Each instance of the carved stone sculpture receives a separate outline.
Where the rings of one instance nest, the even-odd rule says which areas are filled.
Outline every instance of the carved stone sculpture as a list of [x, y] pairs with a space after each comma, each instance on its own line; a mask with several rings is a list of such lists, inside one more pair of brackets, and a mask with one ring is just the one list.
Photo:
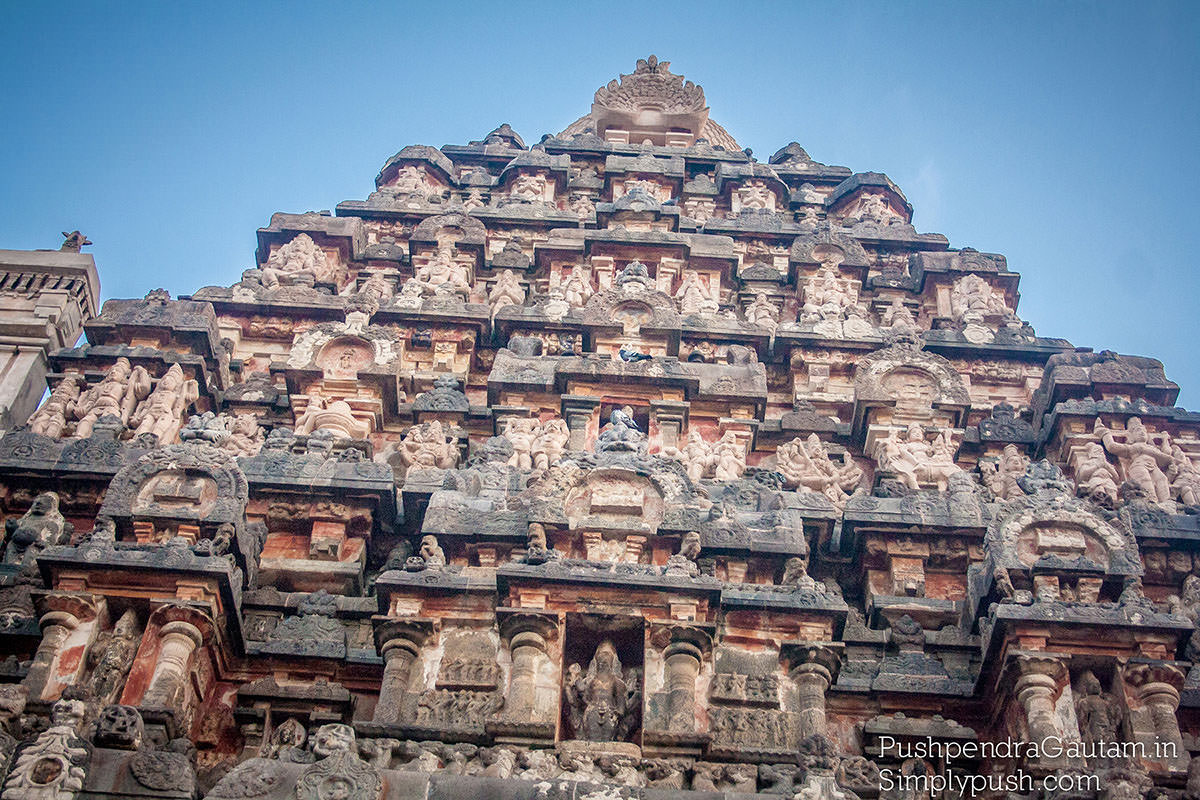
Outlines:
[[28, 566], [33, 564], [37, 556], [47, 547], [66, 543], [73, 529], [59, 510], [59, 495], [54, 492], [43, 492], [35, 498], [29, 510], [18, 520], [6, 520], [8, 540], [3, 563]]
[[1194, 461], [1177, 445], [1171, 445], [1171, 456], [1172, 462], [1167, 471], [1167, 475], [1173, 493], [1180, 503], [1188, 507], [1200, 505], [1200, 470], [1196, 466]]
[[739, 441], [734, 431], [728, 429], [712, 447], [712, 452], [714, 471], [714, 478], [719, 481], [729, 481], [739, 479], [746, 468], [746, 449], [744, 444]]
[[312, 738], [312, 751], [320, 760], [305, 769], [296, 784], [295, 793], [296, 800], [378, 800], [383, 788], [382, 779], [377, 769], [363, 761], [359, 756], [355, 732], [348, 724], [326, 724], [317, 729]]
[[684, 277], [674, 295], [678, 305], [680, 314], [684, 316], [693, 315], [715, 315], [719, 308], [718, 304], [711, 296], [700, 280], [698, 273], [689, 270], [684, 273]]
[[29, 429], [34, 433], [57, 439], [62, 437], [74, 413], [81, 394], [82, 387], [86, 386], [86, 382], [79, 375], [68, 375], [61, 380], [44, 403], [28, 420]]
[[313, 397], [296, 421], [295, 434], [300, 435], [308, 435], [321, 431], [329, 431], [338, 436], [355, 439], [364, 439], [370, 431], [369, 424], [355, 417], [351, 406], [347, 401], [340, 399], [329, 400], [319, 397]]
[[261, 267], [262, 283], [264, 287], [270, 289], [285, 285], [311, 285], [328, 277], [329, 266], [326, 254], [308, 234], [301, 233], [272, 253], [266, 264]]
[[503, 269], [488, 295], [488, 301], [491, 308], [493, 317], [500, 309], [510, 305], [520, 306], [524, 304], [526, 295], [525, 289], [521, 285], [511, 269]]
[[19, 753], [5, 782], [1, 797], [5, 800], [69, 800], [77, 795], [83, 788], [89, 756], [87, 744], [79, 736], [85, 718], [86, 706], [81, 700], [61, 700], [54, 704], [50, 727], [38, 736], [34, 742]]
[[403, 464], [409, 469], [416, 468], [424, 469], [435, 468], [447, 469], [456, 465], [459, 453], [454, 439], [438, 419], [412, 427], [396, 449]]
[[985, 279], [969, 273], [956, 281], [951, 292], [951, 313], [956, 322], [970, 322], [976, 318], [980, 320], [986, 316], [1006, 316], [1011, 314], [1002, 294], [997, 293]]
[[142, 366], [132, 367], [127, 357], [120, 357], [109, 369], [103, 380], [84, 393], [76, 403], [74, 411], [77, 421], [75, 435], [82, 438], [89, 438], [96, 423], [102, 416], [112, 415], [120, 419], [122, 425], [127, 425], [136, 405], [150, 394], [151, 380], [146, 370]]
[[662, 452], [665, 457], [682, 462], [689, 479], [696, 483], [708, 474], [715, 465], [713, 446], [706, 441], [699, 430], [693, 429], [688, 432], [687, 442], [683, 448], [669, 447], [664, 448]]
[[574, 664], [569, 668], [566, 685], [566, 695], [570, 710], [570, 721], [574, 735], [579, 738], [591, 741], [608, 742], [620, 740], [627, 732], [622, 724], [625, 718], [630, 687], [626, 684], [616, 650], [611, 640], [606, 639], [599, 644], [585, 674], [579, 664]]
[[533, 469], [533, 450], [537, 439], [541, 431], [541, 426], [535, 418], [516, 417], [507, 420], [504, 429], [503, 436], [512, 444], [513, 454], [509, 461], [510, 466], [527, 471]]
[[776, 454], [777, 460], [776, 468], [784, 477], [788, 487], [801, 487], [824, 495], [839, 508], [844, 507], [846, 501], [858, 485], [863, 473], [847, 452], [843, 454], [841, 464], [835, 464], [817, 434], [813, 433], [805, 440], [797, 438], [779, 447]]
[[152, 434], [160, 444], [168, 444], [174, 441], [183, 422], [184, 411], [199, 397], [198, 383], [194, 380], [186, 379], [180, 365], [174, 364], [168, 369], [146, 401], [130, 417], [129, 424], [136, 428], [135, 435]]
[[1074, 475], [1078, 494], [1107, 507], [1115, 506], [1118, 494], [1119, 473], [1107, 460], [1103, 446], [1096, 442], [1089, 442], [1085, 446], [1075, 466]]
[[1014, 444], [1007, 444], [998, 462], [981, 461], [979, 466], [985, 485], [991, 490], [995, 497], [1001, 500], [1010, 500], [1025, 495], [1016, 480], [1024, 475], [1030, 459]]
[[774, 332], [779, 325], [779, 309], [768, 298], [765, 294], [760, 292], [755, 295], [754, 299], [746, 309], [746, 320], [750, 323], [767, 329]]
[[665, 566], [664, 573], [669, 576], [674, 576], [695, 578], [699, 576], [699, 568], [696, 561], [701, 551], [701, 541], [699, 532], [692, 531], [685, 534], [681, 542], [679, 552], [669, 557]]
[[454, 259], [454, 252], [448, 248], [439, 248], [432, 258], [416, 270], [415, 278], [431, 295], [440, 287], [445, 287], [453, 293], [459, 295], [465, 300], [470, 292], [469, 272], [467, 267]]
[[1170, 503], [1172, 492], [1165, 470], [1173, 464], [1170, 452], [1166, 451], [1152, 443], [1148, 434], [1139, 417], [1131, 417], [1127, 424], [1125, 442], [1117, 442], [1112, 433], [1097, 418], [1094, 427], [1094, 434], [1100, 438], [1108, 452], [1121, 459], [1126, 478], [1140, 489], [1151, 502]]
[[103, 705], [115, 702], [123, 688], [140, 640], [140, 627], [136, 613], [130, 608], [119, 618], [112, 631], [100, 634], [87, 655], [92, 672], [88, 685], [95, 700]]
[[1092, 671], [1086, 669], [1080, 676], [1074, 688], [1076, 717], [1078, 721], [1082, 741], [1086, 744], [1109, 743], [1120, 741], [1118, 733], [1121, 722], [1121, 716], [1115, 700], [1108, 693], [1104, 692], [1098, 679]]
[[962, 470], [953, 461], [953, 447], [947, 430], [938, 433], [932, 442], [927, 441], [924, 429], [918, 423], [909, 426], [902, 439], [896, 429], [891, 429], [887, 436], [876, 443], [875, 456], [879, 469], [895, 473], [907, 488], [917, 490], [923, 485], [933, 485], [939, 492], [948, 490], [949, 478]]

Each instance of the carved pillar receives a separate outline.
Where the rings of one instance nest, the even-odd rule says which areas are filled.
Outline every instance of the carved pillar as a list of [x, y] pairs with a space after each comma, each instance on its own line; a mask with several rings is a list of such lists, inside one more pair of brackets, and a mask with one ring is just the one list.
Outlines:
[[563, 395], [562, 400], [562, 416], [566, 420], [570, 434], [568, 445], [568, 450], [583, 450], [587, 448], [588, 428], [595, 411], [601, 405], [601, 399], [596, 397], [569, 395]]
[[59, 693], [55, 689], [56, 684], [71, 684], [82, 668], [84, 659], [79, 659], [73, 675], [55, 675], [55, 668], [59, 661], [59, 657], [68, 641], [81, 625], [95, 620], [103, 604], [103, 600], [98, 601], [90, 595], [77, 593], [51, 592], [39, 598], [37, 603], [43, 635], [23, 683], [31, 699], [56, 699]]
[[1143, 741], [1147, 759], [1166, 766], [1169, 770], [1182, 772], [1187, 769], [1189, 758], [1183, 742], [1176, 712], [1180, 701], [1180, 691], [1185, 677], [1181, 669], [1165, 663], [1132, 663], [1125, 667], [1123, 675], [1126, 684], [1135, 687], [1144, 708], [1143, 714], [1132, 714], [1131, 727], [1134, 741]]
[[688, 418], [690, 403], [665, 400], [651, 400], [651, 415], [654, 422], [651, 431], [650, 447], [654, 450], [660, 450], [667, 447], [678, 447], [681, 442], [681, 432]]
[[545, 659], [549, 658], [548, 641], [557, 635], [556, 620], [535, 614], [516, 614], [506, 618], [501, 627], [501, 635], [508, 641], [512, 662], [508, 692], [505, 703], [505, 716], [515, 719], [525, 718], [533, 722], [540, 722], [552, 717], [554, 709], [538, 708], [537, 697], [537, 677]]
[[692, 642], [676, 638], [664, 649], [665, 673], [667, 693], [668, 729], [689, 733], [695, 730], [695, 696], [696, 684], [702, 661], [703, 651]]
[[194, 623], [184, 620], [174, 620], [166, 623], [159, 629], [160, 647], [152, 676], [143, 700], [143, 705], [151, 706], [174, 707], [186, 683], [191, 658], [196, 649], [203, 644], [203, 633]]
[[44, 614], [40, 620], [42, 638], [23, 683], [28, 688], [30, 696], [40, 699], [47, 685], [53, 666], [62, 647], [69, 636], [80, 624], [80, 619], [73, 614], [63, 611], [51, 611]]
[[[1048, 656], [1022, 655], [1017, 657], [1016, 662], [1019, 673], [1014, 688], [1015, 695], [1025, 714], [1028, 730], [1027, 739], [1034, 742], [1061, 741], [1063, 736], [1056, 719], [1055, 701], [1067, 677], [1066, 667], [1060, 658]], [[1043, 767], [1050, 768], [1074, 763], [1064, 755], [1055, 758], [1043, 755], [1039, 762]]]
[[834, 680], [840, 663], [840, 651], [826, 645], [806, 645], [792, 648], [789, 654], [790, 666], [789, 674], [796, 689], [796, 711], [799, 719], [797, 737], [799, 742], [812, 735], [824, 735], [826, 731], [826, 693]]
[[411, 680], [413, 663], [418, 660], [424, 645], [432, 631], [432, 623], [425, 621], [400, 621], [383, 619], [377, 622], [376, 633], [377, 646], [385, 663], [378, 702], [373, 715], [373, 721], [383, 723], [395, 723], [400, 721]]

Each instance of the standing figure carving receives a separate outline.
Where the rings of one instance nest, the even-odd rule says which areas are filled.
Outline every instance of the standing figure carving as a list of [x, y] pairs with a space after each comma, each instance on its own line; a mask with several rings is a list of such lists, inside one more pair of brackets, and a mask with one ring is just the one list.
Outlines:
[[1115, 467], [1108, 462], [1102, 445], [1097, 442], [1090, 442], [1085, 445], [1080, 459], [1073, 470], [1078, 494], [1110, 508], [1116, 504], [1120, 477]]
[[543, 471], [560, 461], [565, 450], [570, 437], [569, 429], [565, 421], [559, 418], [553, 418], [543, 423], [540, 433], [532, 446], [533, 470]]
[[186, 379], [180, 365], [174, 364], [167, 371], [149, 397], [130, 418], [129, 424], [136, 427], [135, 435], [153, 434], [161, 445], [171, 443], [176, 437], [183, 422], [184, 411], [199, 397], [198, 385], [195, 380]]
[[151, 393], [151, 378], [142, 366], [133, 367], [127, 358], [121, 356], [107, 372], [103, 380], [84, 393], [76, 403], [74, 412], [78, 421], [74, 435], [83, 438], [91, 436], [95, 424], [102, 416], [111, 415], [118, 417], [123, 425], [127, 425], [137, 403], [144, 399]]
[[140, 637], [138, 620], [134, 610], [127, 610], [118, 620], [112, 631], [101, 634], [89, 652], [88, 661], [92, 669], [89, 686], [96, 701], [103, 705], [114, 703], [120, 695], [137, 649]]
[[34, 433], [57, 439], [62, 436], [68, 423], [73, 416], [83, 388], [86, 384], [82, 377], [77, 375], [68, 375], [56, 386], [47, 400], [28, 420], [29, 428]]
[[1173, 464], [1171, 455], [1153, 443], [1139, 417], [1131, 417], [1127, 423], [1125, 443], [1117, 442], [1112, 434], [1097, 417], [1093, 431], [1102, 441], [1107, 451], [1122, 460], [1127, 479], [1143, 491], [1151, 502], [1166, 503], [1171, 502], [1171, 488], [1164, 470]]
[[626, 683], [616, 649], [611, 640], [606, 639], [599, 644], [584, 674], [579, 664], [573, 664], [568, 670], [566, 693], [570, 709], [570, 721], [575, 737], [590, 741], [609, 742], [618, 741], [629, 732], [624, 729], [630, 688]]
[[1024, 496], [1024, 492], [1017, 483], [1017, 479], [1023, 476], [1029, 463], [1029, 458], [1014, 444], [1006, 444], [998, 462], [981, 461], [979, 465], [981, 474], [985, 484], [998, 500], [1009, 500]]

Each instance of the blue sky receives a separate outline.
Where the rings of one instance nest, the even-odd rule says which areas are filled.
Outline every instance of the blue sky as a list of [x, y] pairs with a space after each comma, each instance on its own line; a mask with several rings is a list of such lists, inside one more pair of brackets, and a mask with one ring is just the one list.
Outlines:
[[160, 285], [179, 295], [209, 284], [230, 284], [252, 263], [256, 230], [276, 211], [331, 209], [341, 200], [365, 198], [384, 159], [407, 144], [466, 143], [506, 120], [531, 143], [585, 113], [595, 89], [652, 52], [704, 87], [713, 117], [763, 161], [787, 141], [798, 140], [817, 160], [890, 175], [913, 202], [918, 229], [947, 234], [953, 245], [1003, 253], [1022, 275], [1020, 312], [1042, 335], [1066, 337], [1076, 345], [1158, 357], [1184, 390], [1180, 403], [1200, 407], [1200, 347], [1195, 343], [1200, 235], [1200, 3], [751, 3], [422, 3], [92, 4], [9, 4], [0, 33], [1, 100], [7, 122], [0, 131], [0, 248], [58, 248], [61, 231], [79, 228], [93, 239], [105, 297], [137, 297]]

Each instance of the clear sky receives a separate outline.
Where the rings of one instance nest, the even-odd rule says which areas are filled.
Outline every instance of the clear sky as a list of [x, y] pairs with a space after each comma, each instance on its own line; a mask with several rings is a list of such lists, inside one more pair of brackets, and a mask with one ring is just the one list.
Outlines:
[[586, 113], [595, 89], [652, 52], [704, 87], [713, 117], [762, 160], [793, 139], [819, 161], [889, 174], [913, 202], [918, 230], [947, 234], [952, 245], [1004, 253], [1022, 277], [1019, 313], [1045, 335], [1100, 349], [1156, 356], [1184, 389], [1180, 403], [1200, 408], [1200, 349], [1196, 317], [1200, 283], [1200, 2], [798, 3], [523, 3], [481, 3], [7, 3], [0, 33], [0, 104], [6, 118], [0, 132], [0, 248], [58, 248], [63, 230], [80, 229], [93, 240], [105, 297], [138, 297], [161, 285], [177, 296], [211, 284], [229, 285], [254, 263], [255, 232], [274, 212], [331, 209], [341, 200], [365, 198], [383, 161], [406, 144], [465, 143], [508, 121], [530, 144]]

